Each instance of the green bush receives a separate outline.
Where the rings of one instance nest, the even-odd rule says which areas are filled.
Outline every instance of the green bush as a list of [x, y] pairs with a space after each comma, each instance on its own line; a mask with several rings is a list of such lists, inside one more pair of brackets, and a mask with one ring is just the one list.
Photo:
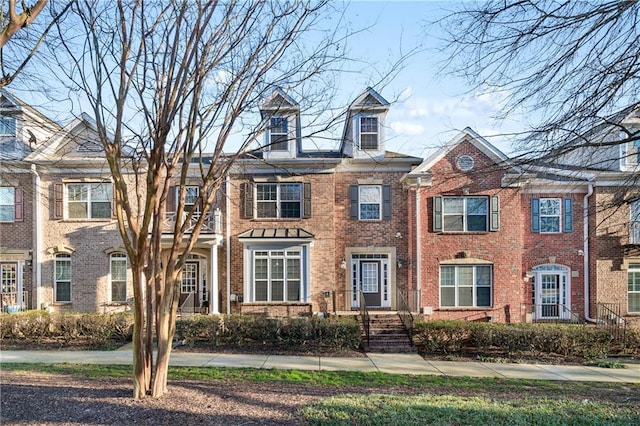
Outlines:
[[[496, 352], [510, 356], [528, 355], [536, 357], [545, 354], [589, 359], [607, 357], [615, 347], [611, 335], [604, 330], [590, 327], [548, 324], [505, 324], [451, 321], [417, 322], [414, 331], [414, 344], [424, 353], [462, 354], [473, 351], [486, 354]], [[632, 328], [627, 334], [627, 347], [640, 340], [640, 332]]]
[[47, 313], [46, 311], [28, 311], [14, 314], [6, 314], [0, 315], [0, 338], [4, 341], [26, 341], [37, 344], [47, 340], [53, 340], [63, 345], [72, 342], [81, 342], [90, 346], [100, 347], [109, 342], [123, 343], [131, 340], [132, 332], [133, 316], [124, 313], [106, 314]]
[[201, 316], [197, 315], [190, 318], [177, 320], [175, 339], [183, 341], [187, 344], [213, 348], [222, 347], [239, 349], [256, 347], [277, 349], [282, 348], [303, 350], [308, 349], [330, 348], [339, 349], [354, 349], [360, 345], [360, 330], [357, 322], [352, 319], [337, 318], [323, 319], [315, 317], [309, 318], [272, 318], [261, 315], [241, 315]]

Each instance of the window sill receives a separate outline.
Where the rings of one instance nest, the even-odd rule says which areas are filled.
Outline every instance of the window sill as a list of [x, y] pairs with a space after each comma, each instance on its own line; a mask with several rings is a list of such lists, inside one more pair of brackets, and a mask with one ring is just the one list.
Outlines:
[[56, 301], [51, 304], [51, 306], [67, 306], [72, 305], [72, 303], [71, 301], [67, 302], [62, 302]]
[[107, 223], [115, 221], [115, 219], [105, 219], [107, 218], [95, 219], [88, 218], [82, 219], [83, 218], [75, 219], [67, 218], [65, 219], [60, 219], [61, 222], [70, 223], [83, 223], [87, 222], [96, 223]]
[[498, 232], [496, 231], [442, 231], [437, 233], [444, 235], [482, 235], [489, 234], [493, 232]]
[[439, 307], [439, 310], [444, 311], [466, 311], [473, 312], [491, 310], [493, 309], [492, 305], [487, 307]]

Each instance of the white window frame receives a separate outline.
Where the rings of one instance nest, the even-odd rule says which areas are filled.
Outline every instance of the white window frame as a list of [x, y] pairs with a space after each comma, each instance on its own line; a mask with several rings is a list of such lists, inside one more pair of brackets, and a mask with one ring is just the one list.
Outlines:
[[[304, 281], [303, 262], [303, 251], [302, 247], [289, 247], [281, 249], [261, 249], [257, 248], [253, 251], [251, 269], [252, 278], [251, 287], [253, 298], [252, 302], [265, 303], [272, 303], [303, 302], [304, 290], [302, 287]], [[282, 300], [274, 300], [274, 284], [277, 282], [282, 282]], [[266, 300], [258, 300], [258, 281], [266, 285]], [[298, 298], [294, 299], [289, 297], [289, 284], [297, 284]], [[263, 263], [266, 267], [265, 276], [258, 277], [255, 266], [259, 263]], [[274, 263], [278, 261], [282, 261], [282, 276], [274, 276]], [[298, 267], [297, 276], [290, 275], [290, 264], [297, 263]]]
[[[358, 123], [359, 127], [359, 138], [360, 136], [359, 145], [360, 149], [364, 151], [376, 151], [380, 149], [380, 141], [379, 122], [379, 118], [376, 116], [361, 116]], [[375, 135], [376, 142], [375, 147], [365, 147], [363, 142], [364, 136], [370, 136]], [[370, 126], [364, 123], [372, 120], [375, 120], [375, 131], [371, 131]]]
[[[0, 115], [0, 136], [16, 136], [17, 128], [17, 121], [15, 117], [5, 116]], [[13, 132], [8, 132], [12, 126], [13, 128]], [[12, 125], [8, 124], [12, 122]]]
[[[56, 303], [71, 303], [72, 299], [72, 268], [71, 255], [69, 254], [62, 253], [56, 255], [54, 263], [54, 299]], [[58, 292], [59, 286], [63, 284], [68, 285], [69, 296], [68, 300], [60, 300]], [[68, 277], [58, 277], [58, 264], [68, 264]]]
[[[66, 210], [66, 216], [68, 219], [91, 220], [102, 220], [111, 219], [113, 212], [113, 207], [112, 203], [113, 197], [113, 187], [111, 182], [70, 182], [65, 184], [65, 190], [64, 199]], [[104, 203], [109, 205], [109, 214], [104, 217], [93, 217], [92, 205], [95, 203]], [[98, 187], [106, 184], [107, 188], [107, 200], [94, 200], [92, 194], [95, 190], [94, 187]], [[86, 199], [76, 200], [71, 200], [71, 193], [70, 188], [77, 186], [87, 188], [80, 191], [86, 191]], [[75, 204], [79, 205], [82, 204], [86, 205], [86, 216], [71, 216], [71, 206]]]
[[[563, 217], [563, 203], [561, 198], [539, 198], [539, 221], [540, 233], [550, 234], [551, 233], [563, 233], [563, 225], [562, 221]], [[557, 218], [557, 230], [545, 230], [543, 218]], [[547, 204], [551, 202], [557, 203], [558, 208], [557, 213], [544, 212], [548, 205], [543, 207], [543, 204]]]
[[[362, 221], [378, 221], [382, 220], [383, 200], [383, 189], [382, 185], [358, 185], [358, 219]], [[377, 202], [373, 201], [363, 202], [363, 190], [372, 189], [374, 188], [377, 189], [379, 198]], [[371, 213], [364, 209], [363, 210], [363, 206], [377, 206], [377, 217], [364, 217], [367, 213]]]
[[[462, 265], [444, 264], [440, 266], [439, 277], [439, 296], [441, 308], [471, 308], [488, 309], [493, 306], [493, 269], [492, 265], [484, 264], [468, 264]], [[461, 288], [468, 288], [470, 286], [472, 290], [472, 305], [460, 305], [460, 292]], [[461, 268], [472, 268], [471, 285], [461, 284], [459, 276]], [[489, 305], [478, 305], [478, 287], [483, 288], [489, 288]], [[478, 285], [478, 268], [489, 268], [489, 285]], [[454, 301], [453, 305], [443, 305], [443, 290], [454, 288]], [[443, 271], [446, 269], [453, 269], [453, 282], [450, 284], [443, 285]]]
[[[199, 206], [197, 202], [199, 195], [200, 188], [197, 186], [185, 186], [185, 196], [184, 209], [187, 213], [192, 210], [199, 211]], [[177, 189], [179, 192], [179, 187]]]
[[[127, 270], [128, 268], [127, 257], [125, 253], [112, 253], [110, 256], [110, 262], [109, 285], [109, 300], [116, 303], [125, 302], [127, 301], [128, 294], [127, 293]], [[122, 300], [118, 300], [114, 299], [114, 284], [119, 284], [124, 286], [124, 297]], [[114, 278], [114, 272], [118, 268], [114, 268], [114, 264], [124, 262], [124, 277], [118, 277]]]
[[[194, 293], [194, 294], [198, 291], [199, 277], [200, 263], [192, 261], [190, 262], [186, 262], [183, 268], [182, 275], [180, 291], [184, 294]], [[192, 267], [195, 267], [195, 271], [191, 270]], [[187, 275], [186, 272], [190, 272]]]
[[631, 244], [640, 245], [640, 200], [636, 200], [631, 202], [629, 207], [630, 211], [630, 228], [629, 243]]
[[[629, 265], [628, 271], [627, 292], [627, 305], [628, 313], [640, 313], [640, 263], [633, 263]], [[632, 296], [638, 299], [637, 304], [637, 310], [632, 310], [632, 306], [631, 302]]]
[[10, 214], [11, 218], [4, 220], [2, 215], [0, 215], [0, 222], [5, 223], [10, 223], [15, 222], [15, 187], [0, 187], [1, 192], [7, 191], [7, 197], [0, 195], [0, 210], [6, 210], [11, 212]]
[[[270, 118], [269, 123], [270, 123], [269, 130], [269, 151], [284, 152], [289, 151], [289, 121], [287, 117], [283, 116], [275, 116]], [[278, 142], [274, 142], [274, 138], [279, 139], [283, 137], [285, 139]]]
[[[489, 232], [489, 197], [485, 196], [442, 196], [442, 228], [443, 232]], [[475, 215], [470, 214], [468, 204], [470, 199], [484, 201], [484, 215], [477, 214]], [[484, 229], [480, 230], [469, 230], [469, 216], [484, 216], [485, 219], [484, 224]], [[449, 229], [446, 227], [447, 217], [451, 217], [454, 216], [462, 216], [462, 229]], [[447, 213], [447, 201], [451, 202], [454, 200], [462, 200], [462, 212]]]
[[[302, 183], [294, 182], [288, 183], [256, 183], [254, 191], [255, 213], [255, 217], [261, 219], [299, 219], [303, 217], [303, 191], [304, 189]], [[259, 188], [270, 186], [276, 187], [276, 196], [275, 200], [271, 199], [267, 200], [262, 200], [258, 198]], [[297, 203], [299, 206], [299, 214], [296, 216], [283, 216], [283, 203]], [[299, 196], [298, 200], [292, 199], [283, 199], [283, 193], [282, 188], [288, 186], [295, 186], [298, 188]], [[275, 204], [275, 216], [261, 214], [259, 207], [260, 204]]]

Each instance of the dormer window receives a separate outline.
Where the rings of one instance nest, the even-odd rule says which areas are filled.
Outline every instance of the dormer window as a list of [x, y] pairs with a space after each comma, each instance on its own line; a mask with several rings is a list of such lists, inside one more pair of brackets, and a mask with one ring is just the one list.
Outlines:
[[640, 139], [635, 139], [637, 140], [630, 141], [625, 144], [623, 148], [623, 164], [629, 167], [634, 167], [640, 164]]
[[360, 148], [363, 150], [378, 150], [378, 117], [360, 117]]
[[0, 136], [16, 136], [16, 119], [13, 117], [0, 116]]
[[288, 137], [289, 139], [288, 130], [288, 119], [285, 117], [272, 117], [270, 120], [269, 136], [270, 138], [269, 149], [272, 151], [288, 151]]

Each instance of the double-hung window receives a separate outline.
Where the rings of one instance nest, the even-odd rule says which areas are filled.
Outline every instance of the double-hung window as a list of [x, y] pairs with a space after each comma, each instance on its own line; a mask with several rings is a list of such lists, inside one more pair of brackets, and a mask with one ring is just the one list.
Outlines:
[[631, 244], [640, 245], [640, 200], [635, 200], [630, 205], [630, 228], [629, 243]]
[[127, 298], [127, 258], [125, 253], [113, 253], [110, 257], [110, 272], [111, 302], [126, 302]]
[[382, 211], [382, 185], [361, 185], [359, 188], [359, 220], [380, 220]]
[[498, 231], [500, 228], [500, 200], [498, 196], [435, 196], [433, 199], [433, 228], [434, 232], [475, 232]]
[[199, 194], [199, 187], [195, 186], [186, 186], [185, 189], [185, 195], [184, 210], [188, 212], [193, 210], [198, 211], [198, 207], [196, 204]]
[[628, 313], [640, 313], [640, 264], [630, 264], [628, 271]]
[[272, 151], [288, 151], [288, 141], [289, 137], [288, 132], [288, 119], [285, 117], [273, 117], [270, 119], [269, 136], [269, 149]]
[[0, 222], [8, 222], [23, 221], [23, 209], [22, 190], [21, 188], [7, 187], [0, 187]]
[[360, 149], [365, 150], [378, 150], [378, 143], [379, 139], [378, 134], [378, 117], [365, 117], [360, 117]]
[[258, 183], [256, 186], [256, 210], [258, 218], [298, 218], [302, 217], [302, 184], [298, 183]]
[[440, 268], [440, 306], [445, 307], [491, 307], [492, 303], [492, 267], [489, 265], [442, 265]]
[[573, 229], [573, 217], [572, 198], [567, 198], [563, 199], [559, 198], [533, 198], [531, 201], [531, 226], [532, 232], [539, 233], [550, 233], [571, 232]]
[[16, 120], [14, 117], [0, 116], [0, 136], [16, 136]]
[[258, 250], [254, 252], [253, 260], [254, 292], [254, 301], [258, 302], [262, 301], [269, 302], [300, 302], [301, 294], [301, 250], [297, 249], [287, 249], [285, 250]]
[[104, 182], [98, 183], [73, 183], [67, 184], [67, 208], [68, 218], [73, 219], [102, 219], [111, 218], [112, 188], [111, 183]]
[[67, 254], [57, 254], [55, 260], [55, 273], [54, 280], [55, 302], [71, 302], [71, 255]]

